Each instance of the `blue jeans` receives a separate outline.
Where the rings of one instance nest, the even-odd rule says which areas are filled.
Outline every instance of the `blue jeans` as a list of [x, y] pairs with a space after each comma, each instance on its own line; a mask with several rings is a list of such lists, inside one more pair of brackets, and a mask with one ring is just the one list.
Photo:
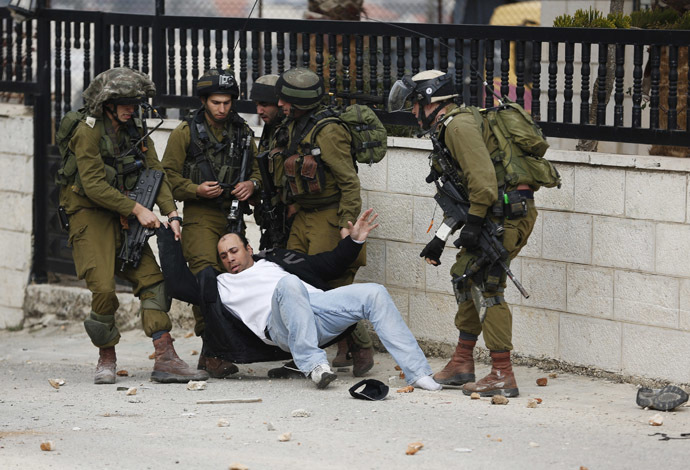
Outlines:
[[422, 351], [401, 316], [384, 286], [372, 283], [354, 284], [319, 293], [309, 293], [297, 276], [288, 275], [278, 282], [272, 298], [272, 309], [268, 324], [268, 330], [271, 338], [280, 348], [291, 352], [296, 365], [303, 373], [308, 374], [318, 365], [328, 362], [325, 351], [319, 347], [343, 333], [348, 327], [363, 319], [370, 320], [383, 344], [405, 374], [407, 381], [410, 385], [420, 378], [431, 374], [431, 369]]

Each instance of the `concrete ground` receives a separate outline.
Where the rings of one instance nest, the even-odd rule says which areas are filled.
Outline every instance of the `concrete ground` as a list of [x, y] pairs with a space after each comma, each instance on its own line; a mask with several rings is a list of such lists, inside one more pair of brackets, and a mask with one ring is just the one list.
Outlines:
[[[317, 390], [309, 380], [269, 380], [265, 372], [281, 363], [240, 365], [240, 373], [227, 380], [210, 379], [204, 391], [188, 391], [185, 384], [159, 384], [150, 382], [152, 344], [140, 331], [125, 332], [118, 348], [118, 369], [126, 369], [130, 376], [118, 378], [117, 384], [96, 386], [91, 382], [97, 354], [79, 324], [16, 332], [0, 331], [0, 469], [145, 469], [178, 468], [229, 469], [234, 463], [253, 469], [575, 469], [687, 468], [690, 440], [660, 441], [653, 433], [662, 432], [672, 436], [690, 432], [690, 409], [684, 406], [662, 414], [663, 426], [651, 427], [647, 421], [658, 412], [639, 408], [635, 403], [636, 386], [562, 373], [549, 377], [550, 371], [524, 367], [515, 368], [521, 395], [505, 405], [492, 405], [489, 399], [471, 400], [455, 388], [434, 392], [395, 393], [406, 384], [400, 379], [389, 354], [377, 353], [375, 366], [368, 376], [386, 382], [392, 388], [385, 401], [367, 401], [351, 399], [347, 389], [359, 380], [346, 371], [326, 390]], [[195, 365], [202, 342], [196, 337], [184, 338], [186, 332], [174, 331], [176, 349], [182, 358]], [[260, 398], [261, 403], [197, 404], [199, 400], [239, 399]], [[421, 442], [424, 447], [414, 455], [405, 455], [409, 443]], [[439, 370], [446, 360], [431, 357], [432, 369]], [[527, 408], [528, 399], [542, 398], [537, 408]], [[54, 451], [41, 451], [42, 442], [53, 442]], [[48, 379], [63, 379], [65, 384], [54, 389]], [[536, 386], [536, 378], [547, 377], [548, 386]], [[308, 411], [308, 417], [292, 416], [299, 409]], [[128, 395], [122, 388], [136, 387], [136, 395]], [[485, 374], [489, 366], [478, 364], [478, 373]], [[279, 436], [290, 432], [291, 439], [281, 443]]]

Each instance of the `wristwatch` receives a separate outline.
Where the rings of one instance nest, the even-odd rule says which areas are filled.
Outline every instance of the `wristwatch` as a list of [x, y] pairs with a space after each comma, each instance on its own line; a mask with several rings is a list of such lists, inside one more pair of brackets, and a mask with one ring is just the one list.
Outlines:
[[258, 189], [258, 181], [254, 179], [249, 180], [252, 182], [254, 187], [254, 191], [257, 191]]
[[174, 221], [178, 221], [181, 225], [183, 220], [181, 216], [173, 216], [168, 218], [168, 222], [170, 223]]

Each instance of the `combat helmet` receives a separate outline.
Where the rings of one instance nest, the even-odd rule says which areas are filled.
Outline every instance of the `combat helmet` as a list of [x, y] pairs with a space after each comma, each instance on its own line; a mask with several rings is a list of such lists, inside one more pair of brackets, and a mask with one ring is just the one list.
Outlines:
[[291, 104], [293, 108], [300, 110], [311, 110], [318, 107], [325, 93], [325, 89], [323, 79], [314, 72], [306, 68], [297, 67], [288, 70], [283, 73], [276, 82], [276, 92], [279, 98], [284, 101]]
[[155, 96], [156, 86], [147, 75], [127, 67], [116, 67], [103, 72], [97, 75], [83, 93], [83, 99], [89, 115], [96, 117], [101, 117], [103, 113], [103, 105], [108, 104], [122, 105], [131, 104], [139, 104], [147, 98]]
[[196, 84], [196, 93], [198, 97], [207, 97], [213, 94], [220, 94], [231, 95], [234, 99], [238, 98], [240, 93], [238, 84], [232, 71], [220, 69], [209, 69], [199, 78]]
[[274, 105], [278, 105], [278, 97], [275, 85], [280, 76], [273, 74], [260, 76], [253, 85], [250, 94], [250, 99], [258, 103], [265, 103]]
[[418, 73], [413, 76], [405, 76], [400, 80], [396, 81], [389, 94], [388, 103], [388, 112], [403, 111], [406, 101], [419, 104], [421, 107], [432, 103], [446, 101], [458, 96], [454, 87], [452, 75], [436, 70], [429, 70]]

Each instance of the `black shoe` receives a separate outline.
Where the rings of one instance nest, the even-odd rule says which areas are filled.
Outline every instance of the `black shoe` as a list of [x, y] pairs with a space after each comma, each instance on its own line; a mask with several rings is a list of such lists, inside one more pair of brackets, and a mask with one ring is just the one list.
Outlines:
[[636, 402], [640, 407], [653, 409], [661, 411], [668, 411], [673, 409], [688, 401], [689, 396], [684, 390], [676, 386], [668, 385], [660, 389], [656, 389], [642, 388], [638, 389]]
[[268, 378], [291, 379], [302, 379], [306, 378], [304, 374], [298, 369], [294, 361], [291, 361], [286, 363], [281, 367], [268, 370]]

